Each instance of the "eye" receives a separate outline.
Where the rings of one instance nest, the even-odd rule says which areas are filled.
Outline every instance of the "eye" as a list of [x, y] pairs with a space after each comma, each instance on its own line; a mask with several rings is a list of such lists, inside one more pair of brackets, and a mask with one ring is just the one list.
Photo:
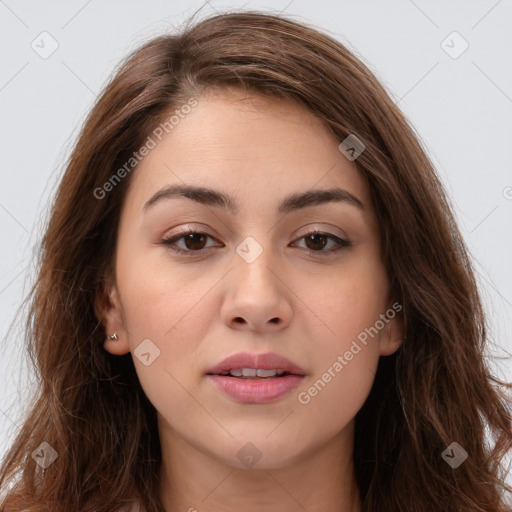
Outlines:
[[[331, 253], [336, 252], [344, 248], [352, 246], [351, 242], [343, 239], [332, 234], [326, 233], [316, 230], [315, 230], [299, 238], [298, 240], [305, 240], [306, 248], [310, 254], [319, 253]], [[329, 240], [334, 242], [336, 248], [329, 250], [323, 250], [328, 244]]]
[[[167, 239], [163, 240], [162, 243], [169, 246], [170, 249], [179, 253], [201, 252], [204, 248], [204, 243], [207, 238], [214, 238], [206, 233], [198, 231], [193, 229], [189, 229], [179, 234]], [[185, 248], [176, 246], [176, 242], [183, 240], [185, 244]]]
[[[204, 232], [198, 231], [193, 229], [189, 229], [170, 238], [164, 239], [161, 243], [168, 246], [174, 252], [185, 254], [190, 254], [194, 252], [199, 253], [205, 249], [205, 243], [208, 238], [214, 238]], [[352, 246], [351, 242], [343, 239], [335, 235], [315, 230], [302, 236], [298, 240], [304, 239], [306, 244], [305, 248], [310, 254], [321, 253], [334, 253], [344, 248]], [[323, 250], [327, 246], [329, 241], [334, 242], [335, 249]], [[186, 247], [181, 247], [176, 244], [182, 240]]]

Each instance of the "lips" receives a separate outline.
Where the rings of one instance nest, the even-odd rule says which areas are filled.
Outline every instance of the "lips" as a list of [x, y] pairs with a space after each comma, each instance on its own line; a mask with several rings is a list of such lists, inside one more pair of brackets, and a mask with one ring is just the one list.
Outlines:
[[302, 383], [306, 375], [306, 371], [298, 365], [283, 356], [273, 353], [257, 354], [239, 353], [225, 359], [207, 372], [206, 377], [211, 383], [227, 397], [242, 404], [269, 404], [285, 398]]
[[231, 356], [225, 359], [207, 371], [207, 375], [220, 375], [233, 370], [253, 369], [270, 370], [281, 370], [288, 374], [306, 376], [306, 371], [298, 365], [281, 355], [274, 353], [253, 354], [242, 352]]

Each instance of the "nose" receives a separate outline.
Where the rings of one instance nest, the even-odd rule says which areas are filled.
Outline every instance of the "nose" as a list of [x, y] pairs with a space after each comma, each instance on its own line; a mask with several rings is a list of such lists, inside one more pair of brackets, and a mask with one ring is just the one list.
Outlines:
[[292, 315], [292, 307], [291, 300], [293, 294], [282, 272], [280, 272], [271, 250], [265, 250], [251, 263], [235, 254], [234, 267], [228, 274], [224, 283], [226, 288], [221, 313], [222, 321], [231, 329], [256, 331], [260, 333], [271, 331], [278, 331], [287, 327], [290, 323]]

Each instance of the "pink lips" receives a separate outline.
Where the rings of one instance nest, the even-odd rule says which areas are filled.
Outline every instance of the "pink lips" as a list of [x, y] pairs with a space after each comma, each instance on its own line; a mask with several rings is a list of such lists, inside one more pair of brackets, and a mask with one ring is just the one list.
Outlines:
[[228, 371], [232, 369], [252, 368], [267, 369], [281, 369], [289, 373], [299, 375], [305, 375], [306, 371], [286, 358], [275, 353], [252, 354], [245, 352], [241, 352], [233, 355], [225, 359], [206, 372], [209, 374], [218, 374], [224, 371]]
[[[261, 404], [276, 400], [299, 386], [306, 374], [304, 369], [284, 357], [274, 353], [257, 354], [239, 353], [225, 359], [207, 372], [207, 377], [223, 392], [237, 401], [245, 403]], [[244, 368], [252, 368], [268, 370], [273, 369], [286, 371], [283, 375], [270, 378], [258, 379], [246, 379], [220, 374], [235, 369], [240, 370]]]

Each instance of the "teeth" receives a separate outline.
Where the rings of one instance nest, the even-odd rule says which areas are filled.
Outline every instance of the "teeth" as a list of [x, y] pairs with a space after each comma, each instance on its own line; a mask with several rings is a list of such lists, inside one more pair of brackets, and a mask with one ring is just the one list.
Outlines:
[[[229, 374], [235, 377], [244, 377], [249, 378], [260, 377], [265, 378], [279, 376], [285, 373], [285, 371], [281, 369], [267, 369], [269, 370], [262, 369], [245, 368], [241, 369], [230, 369]], [[227, 374], [226, 372], [222, 372], [223, 374]]]

